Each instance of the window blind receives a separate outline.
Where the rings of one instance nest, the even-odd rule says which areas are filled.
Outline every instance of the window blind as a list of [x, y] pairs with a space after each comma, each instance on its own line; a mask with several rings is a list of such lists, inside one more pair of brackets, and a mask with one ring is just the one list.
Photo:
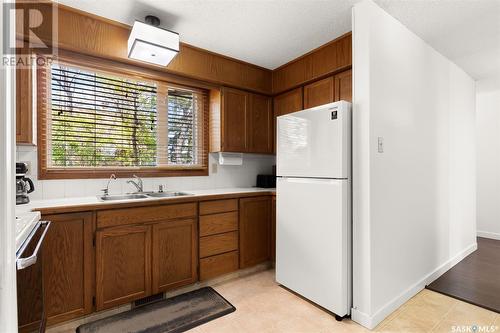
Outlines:
[[46, 106], [44, 133], [46, 144], [46, 165], [48, 169], [86, 169], [109, 168], [137, 169], [146, 168], [206, 168], [208, 144], [206, 139], [207, 123], [207, 93], [201, 90], [171, 85], [163, 81], [143, 80], [112, 73], [104, 73], [77, 66], [54, 62], [46, 72], [47, 93], [44, 97]]

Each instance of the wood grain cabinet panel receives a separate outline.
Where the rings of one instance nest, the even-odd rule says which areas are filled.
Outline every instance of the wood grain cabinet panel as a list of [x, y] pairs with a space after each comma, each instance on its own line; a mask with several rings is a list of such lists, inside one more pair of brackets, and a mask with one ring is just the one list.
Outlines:
[[335, 78], [335, 101], [345, 100], [346, 101], [352, 102], [352, 70], [348, 70], [335, 75], [334, 80]]
[[248, 151], [251, 153], [264, 153], [262, 154], [272, 153], [273, 137], [273, 121], [271, 103], [271, 98], [266, 96], [255, 94], [250, 94], [250, 106], [248, 114], [248, 139], [249, 147]]
[[234, 211], [238, 211], [238, 199], [227, 199], [223, 200], [218, 200], [206, 201], [200, 202], [199, 211], [200, 209], [200, 215], [203, 215], [219, 213]]
[[285, 93], [275, 96], [273, 101], [274, 105], [274, 113], [275, 117], [302, 110], [303, 108], [303, 94], [302, 87], [300, 87]]
[[200, 258], [202, 258], [227, 252], [233, 251], [238, 249], [238, 231], [208, 236], [200, 238]]
[[264, 262], [270, 259], [271, 207], [271, 198], [268, 196], [255, 197], [240, 199], [240, 226], [239, 230], [240, 248], [240, 268], [250, 267], [259, 263]]
[[104, 229], [96, 233], [96, 306], [97, 310], [101, 310], [142, 298], [151, 295], [151, 226], [136, 225], [134, 226], [129, 226], [110, 228]]
[[258, 94], [254, 94], [231, 88], [223, 87], [220, 92], [212, 90], [210, 96], [210, 152], [217, 152], [260, 153], [272, 153], [272, 131], [273, 127], [271, 102], [271, 98], [267, 96]]
[[79, 317], [92, 312], [92, 305], [94, 273], [93, 222], [93, 215], [90, 211], [82, 213], [71, 213], [51, 215], [44, 215], [43, 219], [52, 222], [44, 242], [43, 253], [43, 275], [45, 311], [49, 325]]
[[182, 204], [164, 205], [147, 207], [127, 208], [98, 211], [97, 214], [97, 227], [100, 228], [139, 223], [160, 221], [168, 219], [196, 217], [197, 213], [197, 203], [184, 203]]
[[26, 68], [16, 68], [16, 144], [25, 144], [32, 145], [34, 144], [33, 135], [33, 127], [32, 90], [32, 69]]
[[277, 131], [276, 117], [294, 112], [299, 111], [303, 109], [303, 89], [304, 88], [300, 87], [285, 93], [278, 95], [273, 98], [273, 110], [274, 114], [273, 129], [273, 152], [276, 153], [276, 129]]
[[223, 88], [222, 93], [222, 130], [223, 134], [221, 142], [223, 151], [230, 152], [246, 152], [248, 148], [247, 133], [247, 115], [249, 103], [248, 99], [249, 97], [248, 93], [235, 89], [227, 88]]
[[234, 251], [226, 253], [205, 258], [200, 259], [200, 280], [202, 281], [216, 277], [225, 274], [238, 270], [239, 264], [239, 256], [238, 251]]
[[304, 87], [304, 109], [310, 108], [321, 105], [333, 102], [335, 100], [334, 91], [334, 82], [335, 82], [333, 77], [329, 77], [309, 84]]
[[199, 221], [200, 237], [212, 235], [233, 231], [238, 230], [238, 212], [234, 212], [222, 213], [203, 216], [200, 216]]
[[169, 221], [153, 225], [152, 256], [152, 293], [154, 294], [196, 282], [197, 278], [198, 248], [198, 240], [196, 219], [181, 220]]

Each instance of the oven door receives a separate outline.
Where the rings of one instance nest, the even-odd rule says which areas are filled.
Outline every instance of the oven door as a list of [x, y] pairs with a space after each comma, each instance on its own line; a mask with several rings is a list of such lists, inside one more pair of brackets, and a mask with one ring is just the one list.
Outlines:
[[50, 222], [43, 221], [39, 221], [19, 251], [16, 262], [17, 270], [17, 294], [18, 316], [18, 322], [19, 332], [44, 332], [46, 320], [44, 312], [42, 261], [42, 254], [43, 242], [50, 226]]

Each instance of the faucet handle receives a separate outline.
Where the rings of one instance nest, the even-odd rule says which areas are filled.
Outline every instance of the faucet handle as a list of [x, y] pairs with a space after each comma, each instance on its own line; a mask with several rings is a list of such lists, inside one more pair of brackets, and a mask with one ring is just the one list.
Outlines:
[[100, 190], [102, 191], [104, 196], [110, 195], [109, 194], [109, 189], [107, 188]]

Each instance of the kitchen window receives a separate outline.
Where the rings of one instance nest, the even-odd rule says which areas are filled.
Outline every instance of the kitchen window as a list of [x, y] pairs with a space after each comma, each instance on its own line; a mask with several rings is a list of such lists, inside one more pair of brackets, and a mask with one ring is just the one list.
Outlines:
[[208, 171], [207, 163], [208, 145], [208, 93], [201, 89], [185, 87], [143, 77], [99, 70], [63, 62], [55, 62], [37, 71], [39, 119], [39, 151], [40, 175], [42, 179], [108, 177], [110, 173], [128, 177], [134, 174], [143, 176], [206, 175]]

